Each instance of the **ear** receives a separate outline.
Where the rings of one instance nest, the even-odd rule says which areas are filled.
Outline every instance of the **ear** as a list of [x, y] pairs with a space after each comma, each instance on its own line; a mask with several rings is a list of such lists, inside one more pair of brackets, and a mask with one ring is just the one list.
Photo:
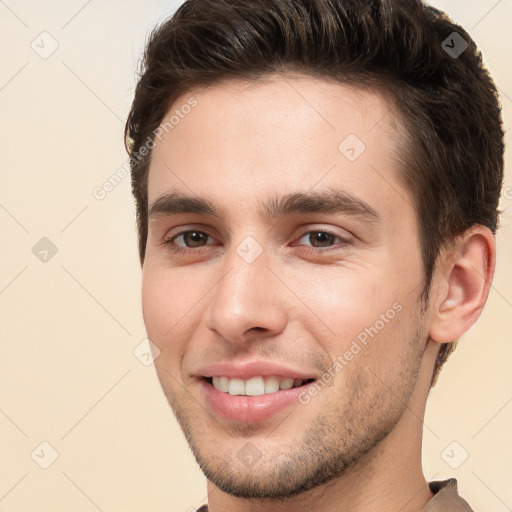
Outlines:
[[487, 227], [475, 225], [458, 238], [448, 253], [442, 252], [435, 276], [432, 288], [429, 337], [440, 344], [454, 341], [469, 329], [476, 321], [480, 315], [488, 296], [494, 274], [496, 245], [494, 235]]

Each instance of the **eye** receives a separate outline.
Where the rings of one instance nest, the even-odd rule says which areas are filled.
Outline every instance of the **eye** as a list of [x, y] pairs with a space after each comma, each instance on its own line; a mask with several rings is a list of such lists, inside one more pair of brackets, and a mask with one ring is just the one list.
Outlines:
[[[321, 229], [304, 232], [294, 246], [303, 246], [303, 250], [319, 253], [342, 248], [344, 246], [351, 244], [351, 240], [347, 238], [330, 231]], [[184, 230], [177, 233], [163, 241], [162, 245], [175, 252], [182, 253], [199, 253], [209, 245], [215, 245], [213, 237], [207, 233], [199, 230]], [[213, 243], [208, 243], [208, 239], [212, 239]], [[308, 246], [307, 241], [312, 245]]]
[[[206, 244], [207, 239], [212, 237], [206, 233], [198, 230], [186, 230], [178, 233], [168, 239], [164, 240], [163, 244], [173, 250], [180, 251], [189, 252], [189, 250], [194, 250], [194, 248], [200, 248], [206, 245], [213, 245], [211, 244]], [[180, 239], [183, 239], [183, 245], [175, 242]]]
[[341, 245], [346, 245], [351, 243], [351, 240], [349, 239], [327, 230], [313, 230], [307, 232], [303, 234], [299, 240], [299, 245], [302, 240], [306, 240], [312, 243], [311, 247], [314, 252], [322, 252], [322, 248], [327, 248], [327, 250], [331, 249], [336, 240], [340, 241]]

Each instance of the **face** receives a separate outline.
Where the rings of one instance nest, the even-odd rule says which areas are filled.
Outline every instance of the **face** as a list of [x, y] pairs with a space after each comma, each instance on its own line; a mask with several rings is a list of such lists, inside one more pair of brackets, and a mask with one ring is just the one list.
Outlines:
[[165, 120], [184, 105], [195, 103], [154, 146], [148, 185], [150, 217], [142, 287], [143, 310], [148, 336], [161, 352], [155, 363], [160, 383], [200, 465], [209, 480], [228, 493], [245, 498], [274, 498], [294, 495], [338, 477], [374, 448], [400, 421], [412, 394], [428, 331], [419, 304], [423, 276], [417, 223], [409, 192], [399, 183], [399, 165], [392, 156], [397, 136], [388, 102], [377, 93], [303, 77], [284, 79], [276, 76], [263, 82], [246, 83], [231, 81], [182, 96], [176, 101]]

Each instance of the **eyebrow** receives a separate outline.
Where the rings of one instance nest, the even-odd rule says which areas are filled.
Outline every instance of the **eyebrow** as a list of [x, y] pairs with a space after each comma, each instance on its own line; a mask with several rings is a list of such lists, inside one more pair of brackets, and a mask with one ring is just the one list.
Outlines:
[[[280, 196], [276, 195], [265, 202], [258, 202], [265, 218], [269, 220], [282, 218], [288, 215], [308, 213], [341, 213], [360, 218], [372, 223], [379, 223], [381, 218], [377, 211], [366, 202], [344, 191], [329, 189], [319, 192], [302, 192], [288, 193]], [[220, 219], [227, 217], [226, 211], [212, 199], [194, 196], [188, 196], [176, 190], [162, 196], [152, 203], [148, 210], [148, 218], [187, 213], [210, 216]]]

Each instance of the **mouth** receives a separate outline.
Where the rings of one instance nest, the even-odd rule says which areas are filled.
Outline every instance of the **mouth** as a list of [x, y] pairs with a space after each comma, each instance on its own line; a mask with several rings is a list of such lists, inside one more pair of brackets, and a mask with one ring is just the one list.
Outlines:
[[[299, 396], [308, 392], [307, 388], [317, 381], [313, 378], [307, 379], [283, 378], [283, 376], [255, 376], [248, 379], [232, 378], [221, 376], [200, 377], [200, 382], [203, 394], [207, 405], [214, 414], [226, 420], [247, 423], [260, 422], [268, 420], [291, 407], [296, 407], [301, 401]], [[297, 409], [298, 413], [303, 414], [305, 409]]]
[[[284, 415], [286, 411], [309, 402], [304, 399], [309, 392], [309, 388], [319, 381], [318, 372], [315, 368], [307, 368], [291, 363], [284, 364], [276, 361], [238, 359], [220, 361], [211, 364], [195, 371], [195, 376], [198, 380], [200, 391], [205, 408], [218, 417], [226, 420], [244, 423], [270, 421], [274, 418]], [[301, 416], [314, 410], [314, 408], [297, 408], [296, 412]]]
[[231, 378], [224, 376], [213, 376], [209, 377], [204, 377], [205, 381], [218, 391], [233, 396], [258, 396], [272, 394], [282, 391], [303, 387], [315, 381], [313, 378], [308, 379], [288, 378], [277, 376], [256, 376], [249, 379]]

